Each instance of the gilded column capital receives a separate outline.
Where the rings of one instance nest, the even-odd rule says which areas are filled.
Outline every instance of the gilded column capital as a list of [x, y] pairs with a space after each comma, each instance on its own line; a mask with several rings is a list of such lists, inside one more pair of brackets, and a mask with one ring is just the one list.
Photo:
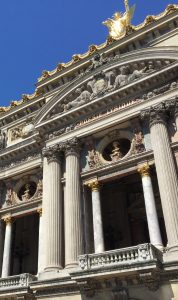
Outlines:
[[73, 139], [66, 141], [63, 145], [63, 149], [64, 147], [66, 158], [69, 155], [75, 155], [79, 156], [80, 148], [80, 143], [78, 139], [77, 138], [73, 138]]
[[148, 163], [145, 164], [140, 166], [139, 166], [137, 170], [139, 174], [143, 177], [148, 176], [150, 176], [150, 167]]
[[41, 218], [42, 216], [42, 211], [43, 213], [42, 208], [43, 207], [39, 207], [37, 210], [37, 214], [38, 213]]
[[151, 127], [159, 123], [163, 123], [165, 125], [167, 124], [168, 114], [168, 110], [169, 110], [165, 102], [161, 102], [161, 103], [155, 106], [153, 106], [145, 110], [141, 111], [141, 119], [143, 120], [147, 120], [149, 122], [149, 126]]
[[91, 188], [92, 191], [99, 191], [101, 185], [100, 184], [97, 179], [96, 181], [95, 179], [95, 181], [88, 182], [86, 185], [90, 188]]
[[11, 216], [6, 216], [1, 219], [6, 223], [6, 225], [12, 224], [13, 220]]
[[63, 150], [61, 145], [57, 144], [58, 145], [52, 146], [54, 147], [44, 148], [42, 152], [44, 158], [45, 157], [46, 157], [48, 162], [49, 163], [53, 162], [57, 162], [61, 163], [62, 155], [62, 150]]

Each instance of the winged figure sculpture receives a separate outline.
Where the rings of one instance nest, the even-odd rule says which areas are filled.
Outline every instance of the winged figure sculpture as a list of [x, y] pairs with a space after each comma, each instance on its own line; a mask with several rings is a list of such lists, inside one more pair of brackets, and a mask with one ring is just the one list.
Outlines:
[[109, 35], [114, 39], [118, 39], [124, 36], [126, 33], [127, 28], [131, 23], [132, 18], [134, 14], [135, 9], [135, 5], [129, 8], [128, 0], [124, 0], [125, 4], [126, 12], [123, 14], [119, 12], [117, 12], [113, 15], [113, 19], [108, 19], [102, 23], [105, 25], [109, 28]]

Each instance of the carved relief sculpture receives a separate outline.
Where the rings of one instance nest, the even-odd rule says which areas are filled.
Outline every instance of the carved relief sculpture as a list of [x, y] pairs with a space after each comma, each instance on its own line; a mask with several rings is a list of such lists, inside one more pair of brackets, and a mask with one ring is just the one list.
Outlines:
[[73, 101], [63, 105], [64, 109], [64, 111], [66, 111], [72, 108], [75, 108], [80, 106], [90, 101], [91, 94], [88, 90], [84, 90], [84, 88], [82, 87], [76, 89], [76, 93], [78, 94], [78, 97], [74, 100]]
[[87, 161], [89, 168], [94, 169], [92, 168], [96, 168], [102, 165], [101, 164], [99, 157], [99, 154], [96, 150], [92, 149], [93, 150], [88, 151]]
[[101, 96], [106, 92], [108, 85], [108, 81], [105, 74], [102, 72], [101, 72], [97, 74], [93, 77], [93, 80], [90, 80], [87, 85], [92, 91], [91, 99], [93, 99], [97, 96]]

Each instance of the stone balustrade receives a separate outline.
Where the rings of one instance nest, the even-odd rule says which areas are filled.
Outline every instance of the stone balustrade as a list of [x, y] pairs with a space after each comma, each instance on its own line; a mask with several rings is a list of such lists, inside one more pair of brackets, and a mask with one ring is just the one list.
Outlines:
[[103, 253], [88, 254], [79, 256], [79, 265], [81, 269], [86, 270], [114, 265], [131, 265], [135, 263], [139, 263], [153, 261], [157, 261], [161, 262], [162, 258], [162, 252], [160, 251], [152, 245], [150, 244], [142, 244], [140, 245], [126, 248], [109, 251], [107, 251]]
[[0, 278], [0, 290], [8, 289], [12, 289], [17, 287], [20, 288], [20, 287], [23, 288], [28, 287], [30, 282], [34, 281], [36, 278], [36, 277], [30, 274], [24, 273], [26, 274], [23, 274], [12, 276], [5, 278]]

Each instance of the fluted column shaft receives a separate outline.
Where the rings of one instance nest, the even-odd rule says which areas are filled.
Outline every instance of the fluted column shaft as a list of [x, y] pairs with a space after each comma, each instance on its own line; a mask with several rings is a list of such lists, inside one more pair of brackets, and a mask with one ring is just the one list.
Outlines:
[[155, 200], [153, 190], [152, 183], [150, 175], [150, 169], [148, 164], [144, 164], [146, 165], [143, 165], [138, 168], [138, 172], [140, 173], [142, 179], [142, 183], [144, 195], [145, 204], [147, 220], [148, 224], [149, 235], [151, 244], [160, 249], [163, 249], [162, 239], [161, 236], [157, 213]]
[[60, 153], [52, 149], [43, 154], [45, 155], [44, 162], [44, 166], [43, 195], [44, 195], [43, 200], [43, 211], [44, 215], [43, 226], [45, 234], [45, 263], [44, 267], [45, 271], [57, 271], [62, 268], [62, 196], [61, 173], [61, 160]]
[[153, 113], [150, 124], [150, 128], [152, 145], [154, 153], [155, 163], [157, 174], [160, 193], [163, 211], [168, 241], [168, 247], [172, 250], [178, 250], [178, 187], [177, 174], [169, 139], [167, 128], [163, 113], [161, 114], [157, 113], [154, 117]]
[[81, 201], [80, 178], [79, 155], [79, 149], [75, 146], [69, 144], [66, 149], [66, 188], [64, 208], [65, 213], [65, 267], [68, 268], [76, 267], [78, 264], [78, 256], [83, 253], [82, 233], [81, 210]]
[[10, 269], [11, 257], [11, 253], [12, 235], [12, 221], [11, 217], [8, 217], [4, 219], [4, 220], [6, 224], [5, 234], [4, 249], [3, 257], [2, 272], [2, 277], [4, 278], [10, 276]]
[[93, 221], [94, 239], [94, 245], [95, 253], [105, 252], [104, 241], [103, 225], [102, 221], [101, 202], [100, 191], [100, 187], [98, 181], [94, 181], [96, 182], [89, 183], [88, 186], [91, 188], [92, 192], [92, 203], [93, 217]]

